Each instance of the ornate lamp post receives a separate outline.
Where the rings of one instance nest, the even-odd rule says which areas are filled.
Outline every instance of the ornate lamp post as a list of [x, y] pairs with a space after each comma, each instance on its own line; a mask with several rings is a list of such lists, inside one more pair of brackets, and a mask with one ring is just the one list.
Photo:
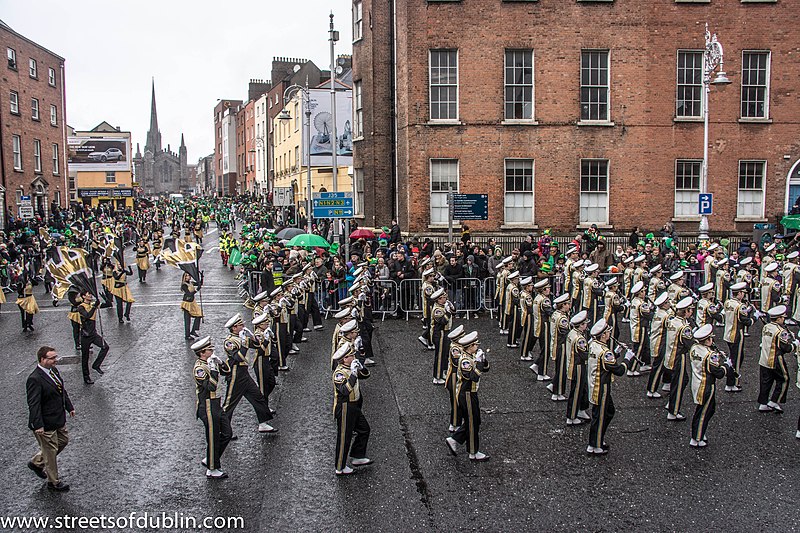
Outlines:
[[[303, 106], [305, 110], [306, 143], [306, 151], [305, 158], [307, 166], [306, 216], [307, 218], [307, 233], [311, 233], [312, 223], [312, 188], [311, 165], [311, 118], [310, 95], [308, 84], [308, 79], [306, 79], [305, 87], [295, 84], [286, 88], [283, 96], [284, 106], [299, 92], [301, 96]], [[285, 107], [278, 117], [281, 121], [291, 120], [291, 115]]]
[[[723, 46], [717, 39], [717, 34], [711, 34], [706, 23], [705, 32], [705, 46], [703, 66], [703, 103], [704, 125], [704, 144], [700, 191], [701, 195], [707, 193], [708, 187], [708, 155], [709, 133], [709, 96], [711, 84], [722, 85], [731, 83], [724, 71], [723, 62]], [[709, 224], [707, 215], [702, 213], [699, 228], [699, 239], [704, 240], [708, 239]], [[712, 82], [711, 76], [718, 67], [719, 70]]]

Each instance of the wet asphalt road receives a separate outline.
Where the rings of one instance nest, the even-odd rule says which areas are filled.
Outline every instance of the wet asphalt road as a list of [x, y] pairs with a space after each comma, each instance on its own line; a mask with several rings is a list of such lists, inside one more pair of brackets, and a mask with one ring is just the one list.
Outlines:
[[[104, 334], [112, 349], [95, 386], [83, 386], [79, 364], [66, 362], [59, 366], [79, 415], [68, 423], [71, 441], [58, 463], [72, 491], [53, 495], [24, 465], [37, 448], [28, 426], [23, 383], [35, 364], [35, 350], [44, 343], [56, 346], [62, 356], [74, 356], [65, 306], [52, 309], [39, 286], [34, 290], [44, 311], [34, 318], [35, 332], [22, 334], [16, 306], [10, 303], [0, 309], [1, 354], [6, 369], [0, 376], [4, 442], [0, 450], [3, 516], [113, 516], [137, 513], [244, 517], [246, 531], [520, 531], [532, 529], [576, 531], [787, 531], [800, 529], [800, 442], [793, 437], [800, 408], [800, 392], [792, 385], [784, 415], [756, 413], [758, 335], [748, 338], [744, 392], [734, 395], [718, 392], [718, 410], [709, 427], [709, 447], [700, 451], [689, 447], [689, 421], [667, 423], [662, 401], [645, 398], [646, 377], [618, 379], [613, 386], [617, 413], [607, 437], [613, 451], [603, 458], [585, 456], [587, 426], [566, 427], [563, 403], [551, 403], [549, 393], [505, 342], [488, 317], [468, 321], [481, 332], [493, 366], [481, 383], [482, 447], [492, 460], [473, 465], [463, 453], [454, 458], [446, 452], [447, 391], [430, 383], [432, 355], [418, 344], [419, 320], [378, 322], [374, 342], [378, 365], [364, 384], [365, 412], [372, 429], [368, 453], [375, 463], [342, 480], [333, 475], [334, 422], [331, 413], [332, 394], [328, 362], [332, 324], [310, 333], [271, 397], [278, 435], [258, 435], [254, 411], [243, 401], [234, 415], [234, 433], [239, 436], [222, 457], [229, 480], [207, 481], [199, 461], [205, 452], [201, 423], [194, 418], [193, 356], [184, 341], [177, 269], [151, 270], [146, 286], [130, 280], [135, 299], [131, 324], [119, 325], [112, 310], [102, 310]], [[203, 294], [206, 319], [200, 334], [212, 334], [220, 348], [225, 320], [242, 308], [232, 273], [220, 267], [217, 251], [209, 251], [202, 261], [207, 276]], [[207, 249], [216, 245], [215, 233], [206, 240]], [[684, 413], [690, 418], [695, 406], [685, 403]]]

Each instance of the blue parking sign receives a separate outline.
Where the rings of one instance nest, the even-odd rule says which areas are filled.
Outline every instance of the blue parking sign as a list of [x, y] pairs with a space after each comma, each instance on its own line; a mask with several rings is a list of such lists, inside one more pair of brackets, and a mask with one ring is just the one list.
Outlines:
[[698, 211], [700, 215], [711, 215], [713, 211], [713, 194], [708, 193], [704, 194], [698, 194]]

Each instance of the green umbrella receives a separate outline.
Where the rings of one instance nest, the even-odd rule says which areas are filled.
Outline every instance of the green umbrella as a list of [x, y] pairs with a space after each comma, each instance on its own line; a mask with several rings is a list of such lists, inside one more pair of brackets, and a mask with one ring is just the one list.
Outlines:
[[791, 215], [783, 217], [780, 223], [785, 229], [791, 229], [800, 230], [800, 215]]
[[331, 246], [326, 239], [318, 235], [312, 234], [300, 234], [292, 238], [286, 245], [288, 247], [298, 247], [309, 248], [318, 247], [327, 249]]

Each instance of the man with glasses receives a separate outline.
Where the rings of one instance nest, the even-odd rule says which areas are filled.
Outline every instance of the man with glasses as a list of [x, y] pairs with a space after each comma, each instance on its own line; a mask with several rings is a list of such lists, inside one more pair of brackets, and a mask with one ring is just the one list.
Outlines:
[[41, 346], [37, 352], [38, 365], [28, 377], [26, 384], [26, 392], [29, 411], [29, 428], [33, 431], [40, 450], [28, 463], [28, 467], [39, 477], [47, 480], [47, 489], [57, 492], [66, 492], [70, 487], [59, 478], [56, 458], [68, 444], [68, 432], [66, 426], [66, 412], [75, 417], [75, 409], [67, 393], [61, 376], [56, 367], [58, 355], [55, 349], [49, 346]]

